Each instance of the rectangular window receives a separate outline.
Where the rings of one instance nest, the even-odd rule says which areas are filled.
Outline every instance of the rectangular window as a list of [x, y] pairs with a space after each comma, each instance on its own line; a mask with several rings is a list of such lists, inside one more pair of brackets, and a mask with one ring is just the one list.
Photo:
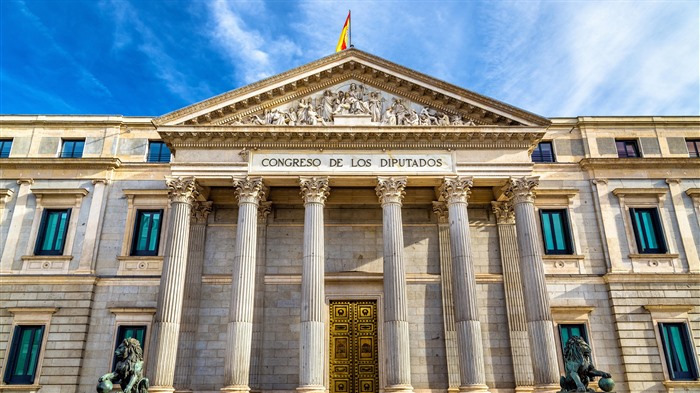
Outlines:
[[586, 329], [585, 324], [558, 324], [559, 331], [562, 348], [562, 352], [566, 344], [569, 339], [573, 336], [578, 336], [582, 338], [587, 343], [589, 343]]
[[147, 162], [167, 163], [170, 162], [171, 154], [170, 150], [164, 142], [160, 141], [150, 141], [149, 144]]
[[43, 212], [35, 249], [35, 255], [63, 255], [64, 248], [71, 210], [72, 209], [47, 209]]
[[694, 158], [700, 158], [700, 139], [687, 139], [686, 141], [689, 154], [689, 157]]
[[43, 337], [44, 329], [43, 325], [30, 326], [24, 325], [20, 325], [15, 327], [4, 377], [5, 384], [33, 384], [37, 368]]
[[[139, 341], [141, 346], [142, 350], [145, 350], [145, 342], [146, 326], [142, 325], [132, 326], [122, 325], [118, 327], [116, 341], [115, 346], [115, 350], [121, 344], [124, 339], [130, 338], [134, 338]], [[116, 367], [117, 359], [115, 354], [113, 358], [112, 367], [112, 371], [114, 371]]]
[[131, 256], [153, 256], [158, 255], [158, 251], [160, 234], [163, 210], [138, 210], [135, 225], [132, 246]]
[[545, 254], [549, 255], [566, 254], [572, 254], [573, 250], [572, 245], [567, 214], [566, 209], [560, 209], [548, 210], [540, 209], [540, 214]]
[[81, 158], [83, 154], [84, 144], [85, 140], [63, 140], [60, 158]]
[[11, 139], [0, 139], [0, 158], [8, 158], [10, 154], [11, 149], [13, 140]]
[[685, 323], [658, 323], [659, 327], [665, 356], [671, 380], [694, 380], [698, 378], [698, 372], [691, 346], [687, 326]]
[[667, 252], [666, 246], [660, 221], [658, 212], [656, 208], [629, 208], [639, 254], [662, 254]]
[[532, 162], [544, 163], [551, 162], [555, 162], [552, 144], [552, 142], [540, 142], [533, 152], [531, 156]]
[[639, 151], [638, 145], [636, 140], [616, 140], [616, 145], [619, 158], [634, 158], [641, 157]]

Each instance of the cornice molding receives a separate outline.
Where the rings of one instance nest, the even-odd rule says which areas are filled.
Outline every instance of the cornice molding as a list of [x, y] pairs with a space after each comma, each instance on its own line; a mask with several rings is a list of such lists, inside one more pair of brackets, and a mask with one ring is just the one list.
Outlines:
[[81, 158], [71, 159], [52, 157], [40, 158], [22, 157], [20, 158], [6, 158], [2, 160], [2, 165], [3, 169], [30, 169], [34, 170], [43, 169], [51, 169], [55, 170], [68, 169], [79, 169], [90, 168], [96, 170], [111, 170], [119, 168], [122, 163], [120, 159], [116, 158]]
[[503, 120], [530, 125], [548, 126], [551, 122], [547, 119], [504, 103], [458, 87], [356, 49], [348, 49], [277, 75], [200, 102], [154, 119], [153, 124], [157, 126], [168, 124], [180, 124], [192, 121], [199, 124], [222, 124], [238, 116], [246, 116], [297, 99], [302, 96], [317, 92], [329, 86], [351, 79], [355, 79], [372, 87], [379, 88], [440, 110], [447, 113], [459, 114], [474, 121], [478, 124], [494, 124]]
[[591, 169], [635, 169], [640, 170], [645, 168], [662, 169], [694, 168], [698, 170], [698, 174], [700, 174], [700, 161], [696, 158], [674, 157], [666, 158], [584, 158], [579, 163], [582, 169], [586, 170]]
[[175, 151], [179, 148], [287, 148], [310, 149], [325, 148], [338, 149], [397, 148], [428, 149], [496, 148], [533, 149], [545, 134], [542, 129], [525, 127], [512, 129], [500, 127], [492, 129], [468, 127], [341, 127], [327, 128], [309, 126], [297, 127], [254, 126], [238, 127], [216, 127], [167, 126], [158, 128], [159, 134], [171, 150]]

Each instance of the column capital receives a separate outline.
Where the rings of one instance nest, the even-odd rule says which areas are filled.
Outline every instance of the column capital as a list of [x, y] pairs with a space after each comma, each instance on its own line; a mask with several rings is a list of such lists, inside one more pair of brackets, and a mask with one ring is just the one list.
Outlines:
[[266, 223], [268, 215], [271, 213], [272, 207], [272, 202], [263, 201], [259, 203], [258, 210], [258, 222], [261, 223]]
[[20, 179], [19, 179], [15, 182], [19, 185], [26, 184], [30, 185], [34, 184], [34, 180], [31, 178], [22, 178]]
[[438, 191], [440, 200], [444, 201], [449, 205], [456, 203], [468, 203], [468, 199], [471, 193], [471, 188], [473, 185], [473, 181], [471, 177], [456, 177], [445, 177], [442, 184], [440, 186]]
[[168, 188], [170, 200], [173, 202], [177, 202], [193, 204], [201, 192], [201, 187], [196, 183], [196, 179], [193, 177], [166, 177], [166, 185]]
[[433, 213], [435, 213], [437, 217], [440, 224], [444, 224], [448, 223], [448, 210], [447, 205], [445, 202], [439, 201], [433, 201], [432, 204]]
[[91, 180], [91, 183], [94, 185], [101, 184], [105, 185], [109, 185], [110, 184], [110, 180], [106, 178], [98, 178], [100, 179], [95, 179]]
[[236, 190], [235, 195], [239, 202], [239, 205], [245, 203], [252, 203], [257, 205], [262, 201], [266, 200], [266, 195], [268, 190], [266, 186], [265, 186], [261, 177], [246, 177], [244, 178], [234, 178], [233, 183]]
[[506, 185], [503, 189], [506, 196], [511, 200], [513, 204], [526, 203], [534, 203], [534, 197], [533, 189], [539, 185], [539, 177], [531, 177], [515, 178], [511, 177]]
[[191, 215], [191, 224], [206, 224], [209, 215], [212, 210], [212, 206], [213, 202], [209, 201], [198, 201], [193, 204]]
[[492, 201], [492, 208], [497, 220], [497, 224], [515, 224], [515, 218], [513, 204], [509, 201], [502, 202], [498, 202]]
[[407, 177], [378, 177], [378, 183], [375, 189], [377, 195], [382, 206], [389, 203], [394, 203], [401, 204], [405, 194], [404, 190], [407, 183]]
[[329, 194], [330, 189], [328, 179], [327, 177], [300, 177], [299, 180], [301, 191], [300, 193], [305, 205], [309, 203], [317, 203], [324, 204]]

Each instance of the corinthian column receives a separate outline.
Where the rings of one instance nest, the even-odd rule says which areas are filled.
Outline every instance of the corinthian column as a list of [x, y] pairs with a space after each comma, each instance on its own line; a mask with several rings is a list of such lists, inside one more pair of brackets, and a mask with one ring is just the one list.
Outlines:
[[296, 390], [304, 392], [325, 392], [324, 380], [325, 360], [325, 330], [324, 283], [324, 265], [325, 261], [324, 244], [324, 221], [323, 210], [326, 199], [329, 193], [328, 178], [300, 177], [301, 193], [305, 208], [301, 305], [300, 358], [300, 372], [299, 377], [300, 385]]
[[253, 318], [257, 235], [257, 217], [260, 201], [265, 199], [266, 190], [261, 178], [234, 179], [239, 208], [236, 241], [236, 249], [233, 263], [232, 286], [232, 297], [229, 316], [227, 349], [225, 361], [225, 383], [228, 385], [220, 390], [225, 391], [249, 391]]
[[518, 263], [519, 259], [513, 205], [509, 202], [492, 202], [492, 207], [496, 217], [498, 230], [508, 322], [510, 343], [516, 388], [515, 392], [532, 392], [534, 381], [528, 334], [522, 283]]
[[406, 178], [379, 177], [376, 189], [383, 211], [383, 241], [384, 245], [383, 258], [384, 306], [384, 331], [386, 346], [386, 374], [387, 386], [383, 389], [387, 392], [412, 392], [410, 363], [409, 340], [409, 327], [407, 319], [407, 293], [405, 276], [404, 249], [401, 211], [402, 201], [405, 194]]
[[165, 182], [169, 190], [171, 209], [168, 232], [170, 236], [166, 244], [158, 298], [158, 305], [153, 330], [152, 346], [150, 353], [148, 366], [152, 376], [149, 391], [154, 392], [174, 392], [173, 386], [182, 310], [190, 229], [190, 220], [192, 205], [200, 192], [194, 177], [168, 177]]
[[510, 178], [504, 190], [507, 197], [511, 199], [514, 207], [520, 267], [527, 319], [528, 329], [534, 374], [535, 392], [554, 392], [558, 390], [559, 374], [552, 318], [541, 253], [539, 248], [540, 242], [540, 236], [535, 218], [533, 189], [540, 183], [537, 177]]
[[197, 316], [200, 297], [206, 233], [206, 225], [208, 216], [212, 209], [212, 202], [195, 202], [192, 209], [189, 244], [188, 263], [185, 281], [185, 286], [183, 312], [181, 323], [180, 343], [178, 351], [178, 359], [177, 372], [175, 378], [175, 386], [178, 391], [190, 391], [190, 381], [193, 376], [192, 369], [192, 364], [194, 353], [195, 334], [197, 329]]
[[455, 177], [445, 179], [439, 190], [440, 198], [446, 202], [448, 209], [452, 263], [453, 297], [460, 369], [460, 384], [459, 391], [464, 392], [488, 392], [485, 380], [481, 327], [478, 315], [477, 293], [476, 282], [470, 243], [470, 235], [467, 208], [467, 202], [472, 184], [472, 178]]

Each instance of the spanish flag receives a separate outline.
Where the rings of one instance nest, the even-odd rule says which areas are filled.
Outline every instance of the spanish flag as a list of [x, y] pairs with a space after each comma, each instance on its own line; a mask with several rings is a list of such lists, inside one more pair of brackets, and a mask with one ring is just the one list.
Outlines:
[[351, 15], [349, 10], [349, 12], [344, 25], [341, 32], [336, 48], [336, 52], [338, 52], [344, 50], [348, 47], [348, 33], [350, 26], [350, 19]]

